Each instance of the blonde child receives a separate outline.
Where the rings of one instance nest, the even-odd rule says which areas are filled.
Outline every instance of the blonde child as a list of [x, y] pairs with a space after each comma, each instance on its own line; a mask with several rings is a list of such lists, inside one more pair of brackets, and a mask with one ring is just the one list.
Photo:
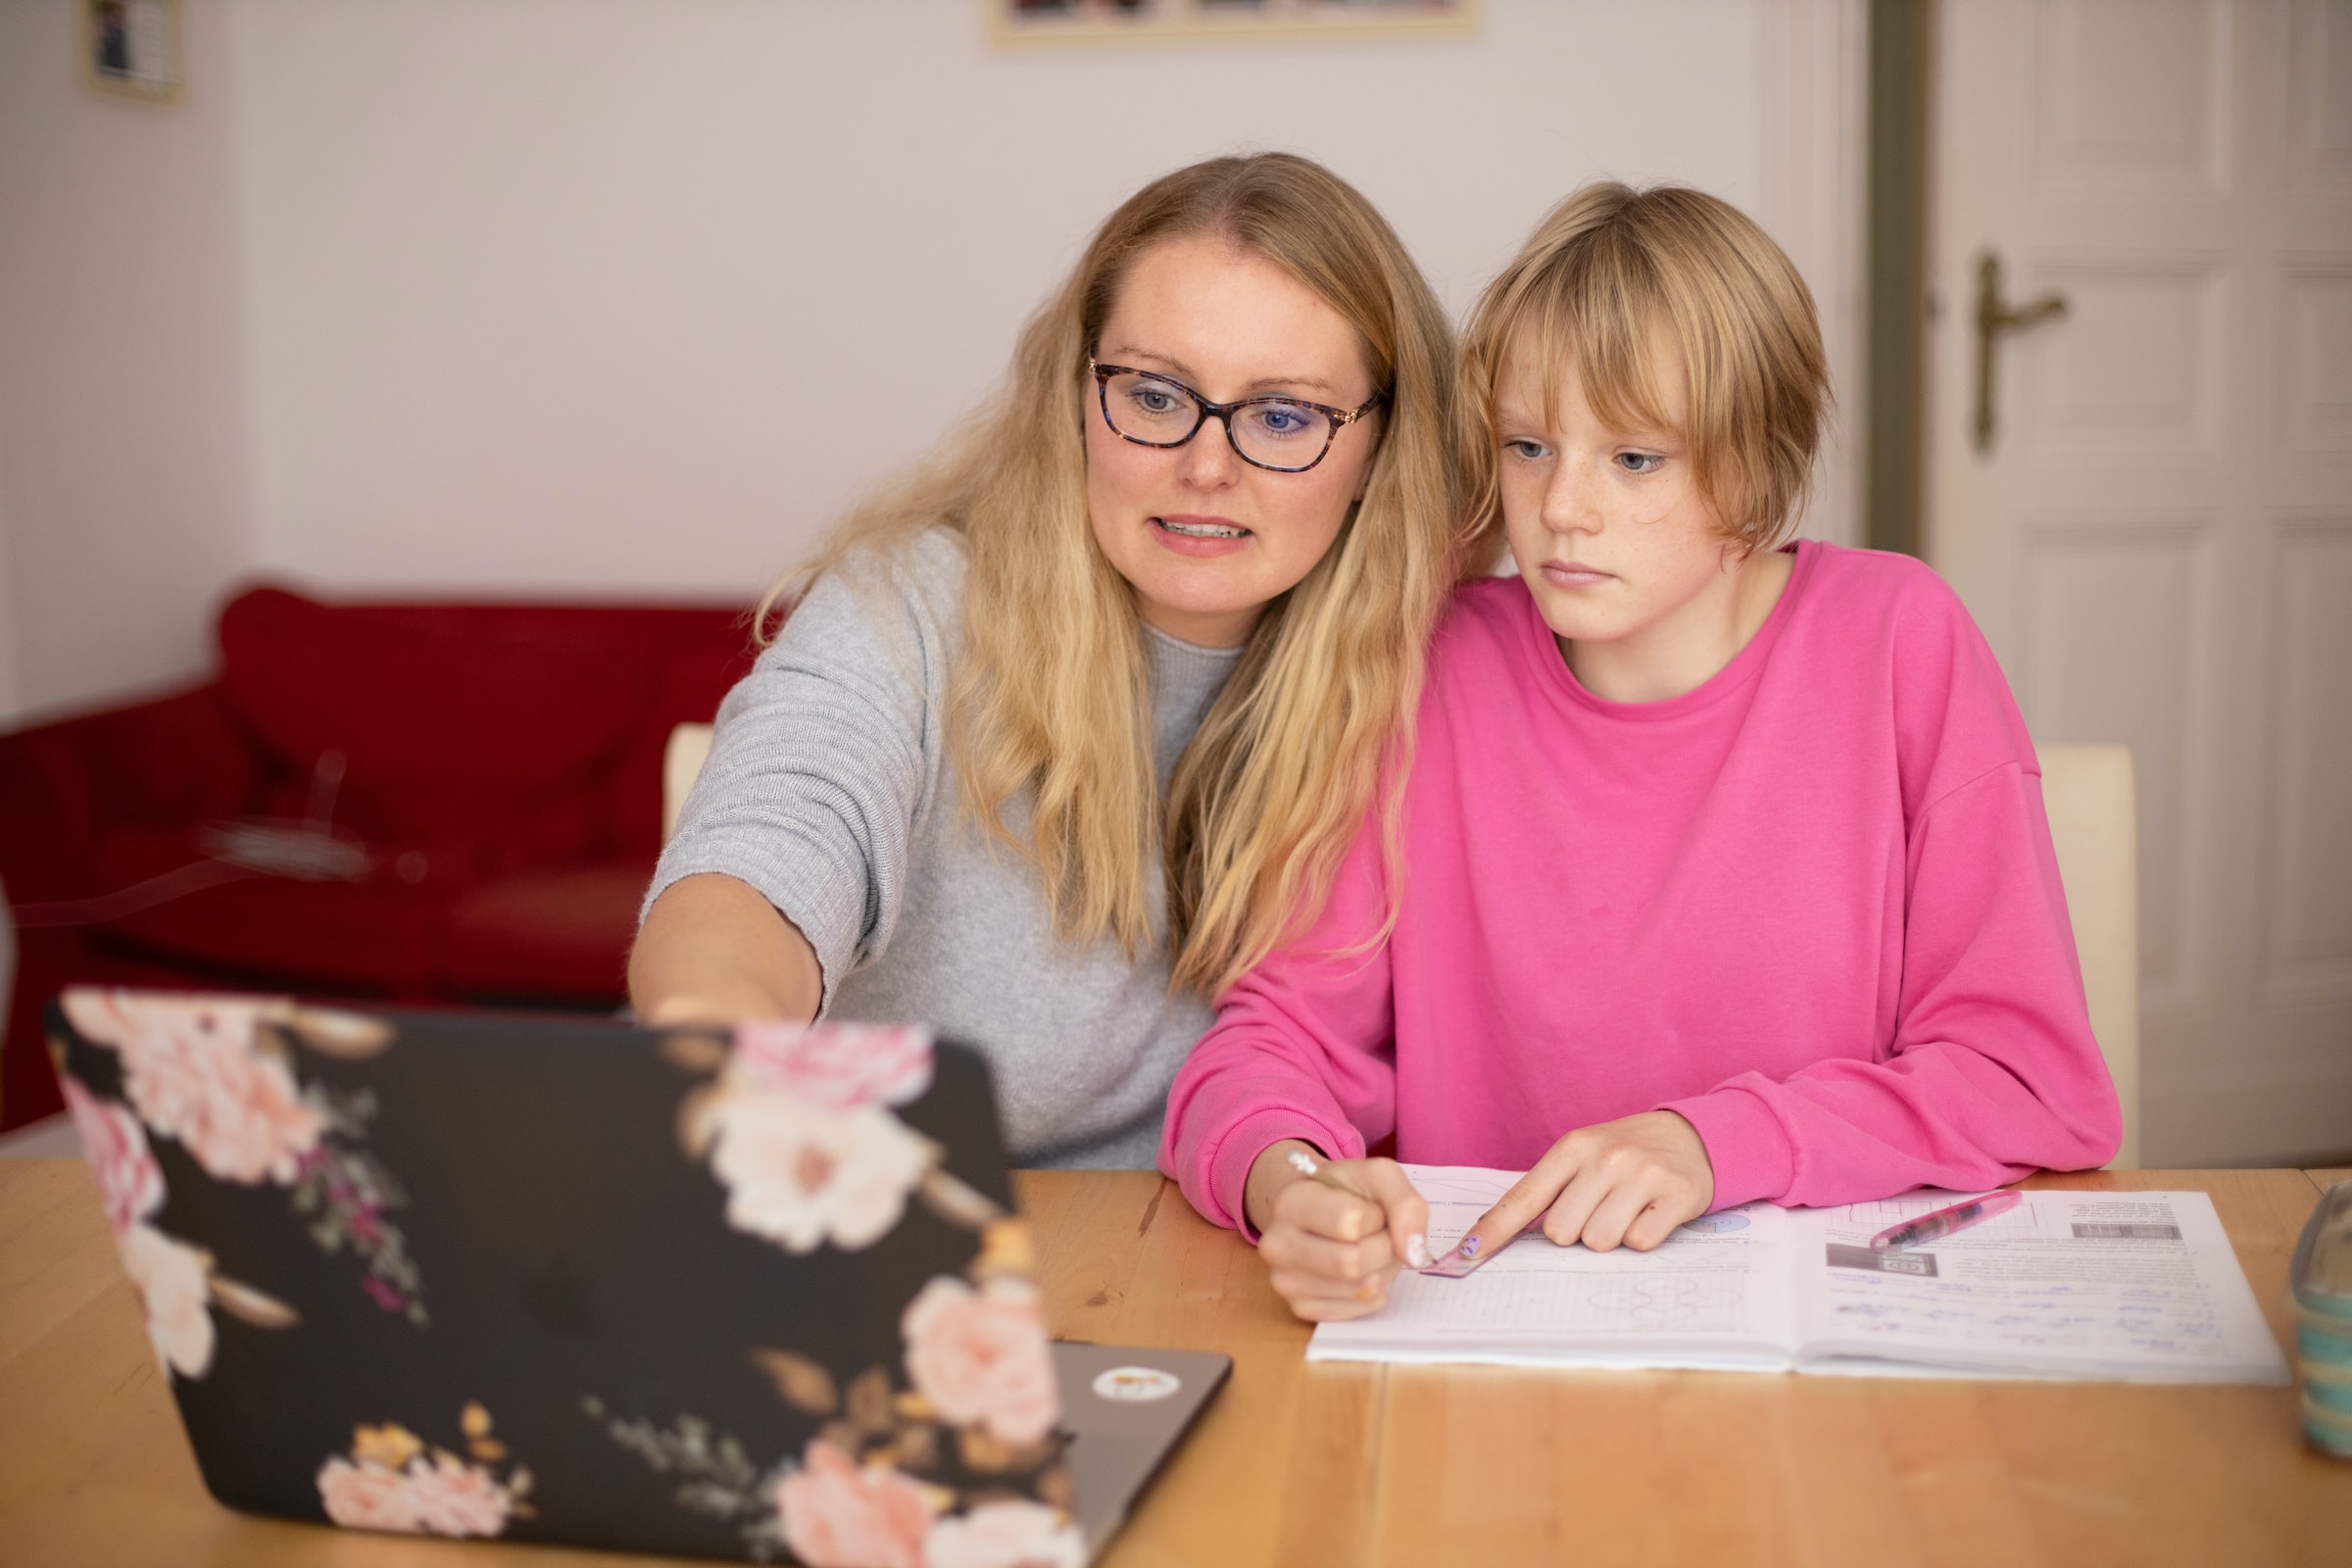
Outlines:
[[[1204, 1216], [1258, 1234], [1274, 1285], [1302, 1318], [1345, 1318], [1377, 1308], [1396, 1268], [1426, 1259], [1425, 1207], [1394, 1161], [1362, 1157], [1386, 1139], [1402, 1159], [1525, 1170], [1464, 1248], [1494, 1249], [1536, 1219], [1554, 1243], [1647, 1249], [1701, 1212], [1757, 1199], [1807, 1205], [1868, 1200], [1925, 1184], [1974, 1188], [2110, 1158], [2120, 1138], [2117, 1102], [2088, 1023], [2033, 746], [1992, 655], [1949, 587], [1916, 560], [1788, 538], [1810, 474], [1828, 392], [1812, 301], [1784, 253], [1735, 208], [1692, 190], [1584, 188], [1551, 214], [1475, 309], [1458, 376], [1466, 458], [1487, 527], [1506, 537], [1518, 576], [1466, 583], [1436, 635], [1391, 865], [1379, 812], [1360, 830], [1318, 923], [1235, 984], [1173, 1089], [1161, 1160]], [[1371, 1200], [1299, 1179], [1283, 1156], [1305, 1144]]]

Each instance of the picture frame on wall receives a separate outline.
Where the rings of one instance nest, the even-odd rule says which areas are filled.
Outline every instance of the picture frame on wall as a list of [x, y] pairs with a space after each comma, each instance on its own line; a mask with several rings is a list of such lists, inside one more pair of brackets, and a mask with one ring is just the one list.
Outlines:
[[81, 16], [79, 40], [84, 83], [102, 94], [155, 104], [179, 103], [183, 88], [181, 65], [181, 0], [78, 0]]
[[984, 0], [992, 42], [1004, 46], [1134, 42], [1184, 43], [1331, 36], [1464, 34], [1475, 30], [1479, 0]]

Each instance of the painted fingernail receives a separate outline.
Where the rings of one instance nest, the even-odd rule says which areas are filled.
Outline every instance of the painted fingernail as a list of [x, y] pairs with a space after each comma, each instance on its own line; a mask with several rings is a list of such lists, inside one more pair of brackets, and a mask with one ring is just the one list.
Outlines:
[[1417, 1234], [1408, 1238], [1405, 1247], [1405, 1254], [1408, 1265], [1416, 1269], [1428, 1268], [1432, 1260], [1425, 1237]]
[[1461, 1256], [1466, 1259], [1476, 1258], [1481, 1249], [1481, 1239], [1474, 1234], [1465, 1237], [1457, 1249]]

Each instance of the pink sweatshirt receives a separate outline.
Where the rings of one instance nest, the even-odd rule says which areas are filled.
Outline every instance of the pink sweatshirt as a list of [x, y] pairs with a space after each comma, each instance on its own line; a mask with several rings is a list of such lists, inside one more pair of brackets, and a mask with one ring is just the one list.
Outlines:
[[2119, 1146], [2119, 1104], [2091, 1031], [2031, 741], [1991, 653], [1953, 592], [1916, 560], [1806, 542], [1777, 607], [1746, 648], [1697, 690], [1657, 704], [1613, 704], [1580, 686], [1522, 582], [1502, 578], [1466, 586], [1435, 638], [1404, 807], [1396, 923], [1372, 946], [1386, 908], [1377, 821], [1359, 832], [1318, 923], [1235, 984], [1172, 1087], [1159, 1162], [1203, 1216], [1239, 1228], [1249, 1165], [1270, 1143], [1296, 1136], [1344, 1158], [1393, 1136], [1399, 1159], [1524, 1169], [1569, 1130], [1663, 1106], [1688, 1117], [1707, 1147], [1718, 1208], [1756, 1199], [1813, 1205], [1877, 1199], [1923, 1184], [1991, 1187], [2038, 1167], [2095, 1167]]

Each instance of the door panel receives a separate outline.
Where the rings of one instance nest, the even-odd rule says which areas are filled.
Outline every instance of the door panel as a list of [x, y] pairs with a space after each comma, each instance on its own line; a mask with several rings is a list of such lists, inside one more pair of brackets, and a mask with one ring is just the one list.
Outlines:
[[2288, 84], [2289, 126], [2287, 164], [2290, 185], [2298, 195], [2340, 198], [2352, 189], [2352, 0], [2300, 0], [2293, 9], [2290, 30]]
[[2291, 445], [2309, 452], [2352, 452], [2352, 267], [2287, 267], [2284, 275], [2278, 363], [2282, 371], [2281, 399], [2286, 436]]
[[2218, 0], [2070, 0], [2041, 7], [2034, 40], [2036, 166], [2044, 188], [2219, 189], [2230, 177], [2227, 129], [2230, 120], [2229, 7]]
[[2345, 692], [2328, 673], [2352, 668], [2352, 515], [2283, 526], [2275, 556], [2269, 622], [2274, 629], [2273, 658], [2278, 699], [2270, 770], [2268, 870], [2261, 905], [2266, 926], [2260, 1002], [2289, 1003], [2352, 991], [2352, 835], [2340, 831], [2352, 791], [2352, 721], [2347, 721]]
[[2185, 444], [2209, 448], [2218, 437], [2218, 364], [2227, 327], [2221, 257], [2190, 255], [2108, 259], [2045, 257], [2022, 270], [2020, 295], [2036, 296], [2053, 289], [2065, 294], [2071, 308], [2063, 328], [2012, 339], [2017, 434], [2026, 463], [2070, 464], [2087, 444], [2107, 449], [2174, 453]]

